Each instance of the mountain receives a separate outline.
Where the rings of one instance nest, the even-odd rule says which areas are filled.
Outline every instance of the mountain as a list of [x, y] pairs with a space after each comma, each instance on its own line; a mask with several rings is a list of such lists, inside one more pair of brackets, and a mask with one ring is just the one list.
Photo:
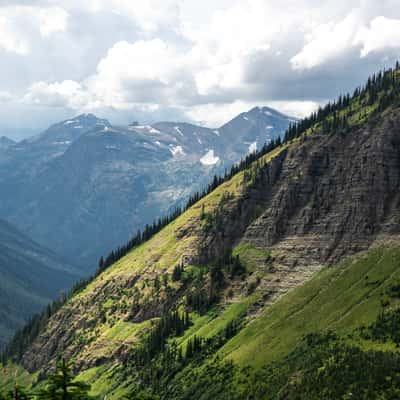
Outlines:
[[44, 243], [65, 258], [82, 267], [87, 275], [96, 268], [99, 257], [129, 238], [134, 233], [158, 217], [183, 204], [192, 193], [203, 188], [214, 174], [220, 174], [251, 151], [282, 134], [290, 122], [290, 118], [264, 106], [242, 114], [219, 129], [210, 129], [186, 123], [159, 122], [151, 126], [147, 125], [113, 126], [106, 120], [98, 118], [92, 114], [85, 114], [56, 124], [40, 135], [13, 145], [0, 152], [0, 188], [2, 195], [0, 206], [0, 215], [13, 223], [40, 243]]
[[4, 136], [1, 136], [0, 139], [0, 150], [5, 149], [6, 149], [11, 146], [15, 144], [15, 142], [11, 139], [8, 138]]
[[21, 327], [33, 314], [38, 312], [53, 299], [58, 298], [62, 290], [67, 291], [80, 276], [76, 270], [61, 260], [55, 254], [39, 245], [5, 221], [0, 220], [0, 347], [10, 338], [17, 328]]
[[92, 384], [92, 393], [106, 398], [213, 399], [358, 399], [397, 398], [399, 393], [400, 261], [400, 71], [398, 67], [376, 75], [351, 95], [343, 96], [288, 129], [281, 144], [279, 140], [249, 156], [212, 190], [159, 230], [119, 254], [116, 261], [74, 294], [52, 315], [43, 315], [37, 323], [28, 325], [22, 338], [18, 336], [10, 343], [4, 356], [11, 364], [0, 371], [0, 387], [5, 388], [15, 370], [21, 382], [39, 385], [60, 356], [72, 361], [78, 379]]

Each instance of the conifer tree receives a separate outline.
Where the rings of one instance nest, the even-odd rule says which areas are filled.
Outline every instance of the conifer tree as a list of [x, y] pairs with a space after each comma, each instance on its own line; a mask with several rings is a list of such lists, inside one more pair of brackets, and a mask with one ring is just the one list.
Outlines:
[[81, 381], [75, 381], [70, 365], [63, 359], [57, 364], [55, 372], [47, 376], [45, 388], [38, 393], [38, 399], [43, 400], [89, 400], [94, 398], [88, 395], [91, 386]]

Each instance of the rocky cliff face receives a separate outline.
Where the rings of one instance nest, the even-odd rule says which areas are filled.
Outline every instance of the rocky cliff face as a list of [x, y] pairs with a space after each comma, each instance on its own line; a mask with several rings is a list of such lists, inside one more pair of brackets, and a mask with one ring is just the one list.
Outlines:
[[78, 368], [83, 369], [108, 361], [121, 361], [137, 338], [135, 327], [127, 340], [109, 342], [109, 330], [121, 324], [146, 323], [148, 319], [162, 314], [168, 305], [180, 304], [187, 289], [186, 283], [174, 283], [155, 294], [149, 282], [171, 272], [175, 265], [182, 262], [188, 268], [201, 264], [207, 264], [228, 249], [236, 248], [241, 245], [250, 245], [258, 252], [254, 259], [258, 278], [252, 273], [240, 281], [232, 279], [226, 282], [226, 290], [231, 289], [234, 300], [223, 297], [222, 307], [246, 296], [252, 283], [258, 285], [262, 295], [248, 313], [248, 318], [292, 288], [302, 284], [324, 265], [332, 263], [347, 255], [366, 249], [381, 235], [396, 235], [400, 230], [399, 200], [400, 168], [400, 109], [394, 109], [347, 133], [338, 132], [332, 135], [313, 133], [284, 145], [258, 160], [250, 167], [219, 187], [140, 248], [133, 251], [89, 285], [85, 291], [71, 299], [50, 321], [45, 331], [25, 354], [22, 361], [24, 366], [31, 371], [48, 367], [56, 356], [62, 354], [75, 358]]
[[[248, 188], [245, 197], [233, 201], [223, 223], [223, 232], [208, 238], [206, 250], [229, 246], [237, 240], [252, 243], [259, 247], [272, 249], [284, 259], [292, 260], [297, 259], [326, 263], [334, 262], [345, 255], [364, 250], [381, 234], [392, 234], [400, 232], [399, 217], [400, 153], [400, 113], [398, 109], [350, 133], [333, 135], [313, 134], [290, 146], [269, 163], [261, 167], [257, 181]], [[263, 211], [257, 215], [256, 208]], [[231, 213], [236, 216], [232, 222]]]

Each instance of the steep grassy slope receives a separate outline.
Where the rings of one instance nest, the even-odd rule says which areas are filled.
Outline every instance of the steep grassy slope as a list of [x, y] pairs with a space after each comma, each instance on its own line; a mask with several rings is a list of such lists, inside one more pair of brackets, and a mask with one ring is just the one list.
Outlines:
[[[183, 367], [177, 375], [171, 378], [168, 390], [161, 390], [164, 397], [170, 399], [201, 398], [236, 398], [226, 390], [226, 385], [230, 378], [236, 395], [240, 386], [237, 381], [247, 382], [245, 387], [248, 392], [252, 383], [252, 371], [263, 371], [263, 367], [271, 365], [275, 368], [279, 367], [280, 380], [284, 380], [287, 372], [281, 361], [290, 356], [294, 365], [292, 375], [298, 367], [298, 346], [306, 335], [319, 332], [324, 334], [334, 331], [340, 336], [343, 344], [357, 348], [361, 351], [397, 351], [396, 345], [392, 340], [376, 341], [362, 337], [360, 328], [371, 325], [382, 312], [399, 309], [400, 299], [392, 294], [391, 289], [400, 283], [400, 247], [393, 243], [389, 245], [379, 244], [368, 252], [355, 258], [349, 258], [338, 265], [319, 272], [308, 282], [290, 292], [258, 315], [247, 314], [248, 322], [242, 330], [214, 354], [207, 354]], [[193, 317], [193, 326], [176, 342], [184, 347], [190, 337], [212, 338], [223, 330], [228, 322], [246, 315], [252, 300], [246, 302], [236, 303], [219, 312], [213, 310], [202, 316]], [[119, 381], [118, 376], [122, 373], [116, 365], [114, 372], [110, 364], [91, 368], [80, 374], [78, 378], [93, 383], [93, 395], [108, 393], [110, 399], [120, 399], [124, 393], [128, 393], [135, 384]], [[264, 398], [276, 398], [273, 392], [263, 389]], [[233, 370], [225, 362], [232, 360], [236, 366]], [[121, 338], [127, 333], [119, 326]], [[301, 358], [309, 350], [302, 349]], [[244, 374], [241, 368], [250, 367]], [[208, 385], [204, 383], [203, 379], [210, 379]], [[197, 378], [202, 384], [194, 384]], [[219, 378], [227, 381], [218, 382]], [[216, 357], [220, 360], [215, 364]], [[218, 389], [219, 382], [222, 386]]]
[[10, 338], [17, 328], [21, 327], [31, 315], [39, 311], [53, 299], [59, 296], [62, 290], [66, 291], [79, 278], [79, 274], [70, 266], [59, 259], [55, 254], [37, 244], [6, 222], [0, 220], [0, 273], [1, 277], [0, 284], [0, 346]]
[[334, 331], [344, 336], [353, 332], [355, 328], [371, 324], [377, 317], [386, 301], [391, 302], [385, 307], [398, 307], [399, 299], [390, 297], [390, 288], [394, 286], [400, 282], [400, 248], [380, 246], [370, 250], [367, 254], [345, 260], [337, 266], [326, 269], [317, 274], [312, 280], [288, 294], [278, 302], [269, 308], [258, 318], [250, 323], [234, 338], [220, 350], [221, 355], [237, 362], [242, 365], [262, 366], [271, 361], [276, 360], [287, 354], [306, 334], [322, 331]]
[[[369, 365], [375, 357], [382, 362], [383, 380], [396, 377], [396, 335], [378, 335], [385, 325], [397, 326], [400, 247], [400, 139], [400, 110], [396, 102], [382, 108], [390, 91], [381, 92], [374, 87], [341, 101], [340, 106], [328, 107], [299, 127], [289, 129], [285, 143], [264, 155], [200, 200], [148, 241], [135, 248], [68, 300], [24, 349], [22, 356], [12, 359], [25, 369], [21, 377], [33, 381], [52, 369], [57, 358], [65, 357], [71, 360], [80, 378], [92, 382], [94, 393], [120, 399], [126, 394], [144, 391], [169, 399], [206, 399], [279, 398], [305, 398], [300, 388], [311, 392], [317, 381], [315, 370], [332, 368], [328, 361], [341, 354], [337, 365], [359, 365], [362, 359]], [[349, 394], [353, 383], [360, 385], [362, 369], [356, 368], [357, 374], [341, 398]], [[369, 394], [382, 386], [371, 378], [366, 386]], [[389, 74], [388, 82], [396, 82], [397, 71]], [[326, 386], [330, 390], [341, 384], [328, 381]], [[311, 398], [317, 398], [321, 393], [313, 392]], [[332, 329], [337, 336], [327, 334]]]

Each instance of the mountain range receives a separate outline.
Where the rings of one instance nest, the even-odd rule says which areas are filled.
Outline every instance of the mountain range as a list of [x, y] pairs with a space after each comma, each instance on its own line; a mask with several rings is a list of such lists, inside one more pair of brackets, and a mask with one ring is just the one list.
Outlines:
[[185, 202], [189, 195], [207, 185], [212, 176], [221, 174], [233, 164], [268, 141], [282, 135], [292, 119], [272, 109], [257, 107], [238, 116], [218, 129], [211, 129], [187, 123], [162, 122], [149, 125], [140, 125], [135, 122], [128, 126], [116, 126], [91, 114], [84, 114], [56, 124], [38, 136], [16, 143], [3, 138], [0, 147], [0, 189], [2, 196], [0, 207], [0, 216], [9, 221], [38, 242], [42, 243], [74, 264], [79, 266], [88, 274], [96, 268], [99, 257], [126, 240], [139, 229]]
[[196, 197], [196, 201], [161, 229], [117, 257], [116, 261], [76, 290], [55, 310], [28, 324], [7, 346], [0, 375], [0, 391], [15, 387], [12, 377], [29, 388], [51, 390], [44, 378], [53, 372], [59, 358], [68, 360], [77, 380], [91, 385], [91, 395], [106, 399], [241, 400], [395, 399], [399, 397], [400, 335], [400, 65], [371, 77], [365, 85], [327, 105], [287, 129], [283, 141], [276, 141], [247, 157], [231, 175], [226, 175], [211, 192]]

